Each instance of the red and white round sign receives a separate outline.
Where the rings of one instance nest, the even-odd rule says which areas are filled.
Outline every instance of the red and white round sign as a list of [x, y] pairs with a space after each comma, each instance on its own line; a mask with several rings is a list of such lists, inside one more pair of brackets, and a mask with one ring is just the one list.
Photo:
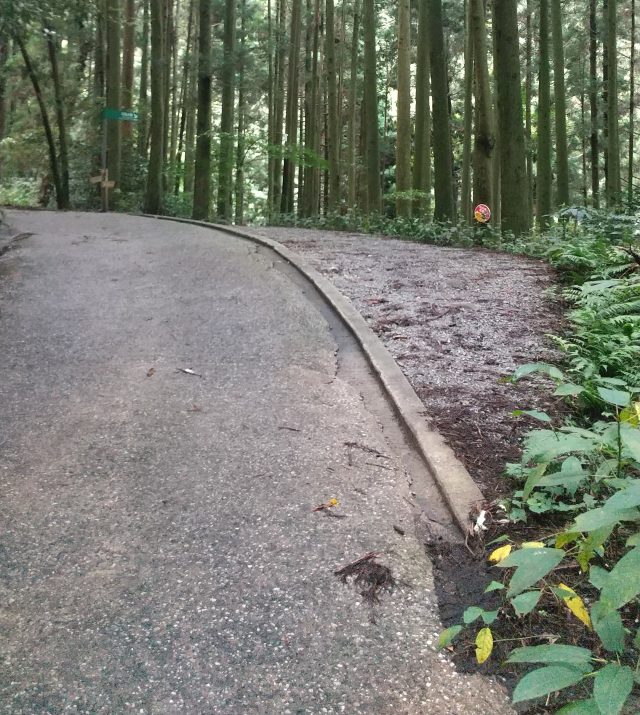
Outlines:
[[484, 224], [488, 223], [491, 218], [491, 210], [486, 204], [480, 204], [475, 207], [474, 212], [474, 216], [477, 222]]

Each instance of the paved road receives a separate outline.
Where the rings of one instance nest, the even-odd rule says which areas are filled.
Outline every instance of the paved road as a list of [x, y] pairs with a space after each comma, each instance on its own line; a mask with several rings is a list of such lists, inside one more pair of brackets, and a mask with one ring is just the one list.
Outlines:
[[[266, 714], [507, 713], [504, 696], [491, 680], [459, 675], [434, 646], [439, 627], [429, 564], [414, 530], [415, 515], [409, 504], [413, 468], [355, 351], [306, 285], [264, 249], [204, 229], [123, 216], [13, 212], [8, 217], [17, 231], [31, 234], [0, 258], [0, 501], [0, 712], [13, 713], [121, 713]], [[333, 570], [371, 551], [380, 551], [400, 585], [372, 612], [355, 589], [336, 580]], [[312, 507], [335, 496], [343, 520], [311, 512]], [[439, 522], [447, 517], [426, 484], [427, 514]]]

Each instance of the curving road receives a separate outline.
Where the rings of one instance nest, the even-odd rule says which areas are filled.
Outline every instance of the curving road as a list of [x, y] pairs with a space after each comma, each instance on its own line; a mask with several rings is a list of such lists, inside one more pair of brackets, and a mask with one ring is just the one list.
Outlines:
[[[416, 530], [410, 483], [422, 480], [386, 405], [348, 336], [308, 286], [265, 249], [204, 229], [127, 216], [9, 212], [10, 224], [24, 235], [0, 259], [0, 709], [4, 713], [296, 714], [511, 713], [502, 690], [491, 679], [459, 675], [434, 646], [440, 628], [429, 565]], [[370, 551], [380, 552], [399, 584], [372, 613], [353, 587], [342, 585], [333, 571]], [[427, 523], [446, 523], [448, 516], [428, 483], [422, 490]], [[311, 508], [334, 497], [340, 501], [333, 518]]]

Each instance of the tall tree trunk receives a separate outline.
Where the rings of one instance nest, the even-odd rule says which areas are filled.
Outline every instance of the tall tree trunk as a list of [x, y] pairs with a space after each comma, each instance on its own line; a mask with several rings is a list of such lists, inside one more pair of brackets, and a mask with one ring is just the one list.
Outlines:
[[634, 140], [635, 118], [635, 61], [636, 53], [635, 49], [636, 35], [636, 5], [635, 0], [631, 0], [630, 58], [629, 78], [629, 136], [628, 157], [627, 186], [627, 202], [630, 209], [634, 203], [634, 150], [635, 144]]
[[246, 91], [245, 87], [246, 73], [246, 0], [241, 0], [240, 15], [239, 67], [238, 82], [238, 117], [236, 163], [235, 188], [235, 223], [242, 225], [244, 221], [244, 189], [245, 175], [244, 171], [245, 155], [245, 126], [246, 104]]
[[164, 134], [165, 115], [164, 111], [165, 71], [164, 8], [163, 0], [150, 0], [151, 26], [151, 99], [150, 143], [149, 162], [145, 203], [145, 212], [152, 214], [161, 214], [163, 209]]
[[225, 0], [222, 78], [222, 98], [220, 132], [220, 147], [218, 167], [218, 182], [217, 215], [218, 219], [226, 223], [230, 223], [232, 218], [232, 200], [233, 184], [232, 180], [234, 159], [233, 151], [234, 147], [234, 116], [235, 94], [235, 47], [236, 27], [235, 0]]
[[14, 35], [14, 40], [19, 49], [23, 59], [27, 73], [31, 81], [36, 99], [39, 107], [49, 155], [49, 161], [52, 178], [55, 190], [57, 207], [61, 209], [65, 208], [64, 203], [64, 192], [59, 167], [55, 142], [48, 113], [37, 74], [27, 50], [26, 46], [22, 40], [18, 35]]
[[553, 47], [555, 122], [556, 166], [557, 176], [557, 188], [556, 203], [560, 206], [568, 206], [570, 202], [567, 134], [566, 123], [566, 110], [565, 69], [562, 24], [561, 0], [551, 0], [551, 16]]
[[493, 208], [494, 207], [492, 163], [496, 139], [495, 136], [491, 92], [487, 59], [488, 53], [486, 31], [486, 18], [483, 0], [471, 0], [471, 29], [473, 37], [473, 50], [475, 70], [475, 96], [476, 124], [473, 159], [474, 177], [474, 203], [484, 203]]
[[538, 133], [537, 166], [536, 186], [537, 190], [537, 212], [538, 224], [541, 230], [546, 230], [549, 226], [552, 209], [551, 126], [549, 53], [548, 0], [540, 0], [540, 33], [539, 50]]
[[179, 56], [178, 58], [180, 11], [180, 0], [175, 0], [175, 7], [173, 7], [173, 0], [171, 0], [172, 7], [171, 38], [170, 43], [171, 55], [171, 87], [170, 94], [171, 104], [170, 108], [171, 112], [170, 117], [171, 121], [169, 139], [169, 159], [174, 183], [179, 181], [179, 162], [176, 158], [177, 153], [179, 126], [178, 120], [180, 104], [178, 100], [179, 92], [179, 84], [178, 80], [179, 72]]
[[327, 125], [328, 133], [327, 137], [329, 169], [328, 209], [332, 214], [338, 210], [340, 201], [340, 133], [338, 113], [336, 51], [334, 0], [326, 0], [326, 24], [325, 53], [327, 84], [328, 120]]
[[105, 96], [106, 80], [105, 74], [106, 70], [106, 57], [105, 30], [106, 0], [97, 0], [96, 7], [96, 17], [94, 69], [94, 76], [93, 91], [96, 104], [101, 110], [103, 105], [103, 100]]
[[423, 215], [430, 211], [431, 175], [431, 138], [430, 77], [428, 0], [419, 0], [418, 37], [416, 67], [416, 107], [413, 188], [420, 193], [414, 205], [414, 212]]
[[290, 45], [287, 90], [287, 98], [285, 124], [286, 136], [286, 150], [283, 164], [281, 206], [281, 213], [291, 215], [294, 211], [294, 185], [296, 161], [299, 81], [299, 68], [301, 33], [301, 18], [302, 0], [293, 0], [291, 13], [290, 36]]
[[210, 213], [211, 193], [211, 42], [211, 5], [210, 0], [199, 0], [198, 76], [198, 99], [196, 129], [196, 143], [193, 206], [192, 215], [194, 219], [207, 219]]
[[598, 43], [597, 10], [597, 0], [589, 0], [589, 85], [590, 125], [591, 182], [592, 201], [594, 208], [599, 208], [599, 186], [600, 182], [599, 169], [599, 130], [598, 107], [597, 47]]
[[350, 69], [349, 106], [347, 156], [348, 178], [348, 205], [350, 210], [354, 210], [357, 202], [357, 143], [358, 139], [357, 124], [358, 73], [359, 57], [360, 11], [360, 0], [354, 0], [351, 50]]
[[608, 158], [609, 150], [608, 133], [609, 129], [608, 112], [608, 68], [609, 64], [608, 43], [608, 0], [603, 0], [601, 40], [602, 44], [602, 95], [601, 99], [602, 105], [602, 138], [601, 142], [603, 157], [603, 169], [605, 181], [605, 201], [607, 201], [608, 183]]
[[197, 0], [193, 0], [194, 4], [194, 15], [192, 48], [189, 59], [189, 72], [188, 91], [186, 105], [185, 142], [184, 175], [184, 191], [189, 194], [193, 193], [195, 168], [194, 164], [195, 156], [196, 124], [196, 111], [198, 87], [198, 74], [199, 68], [196, 39], [199, 35]]
[[58, 208], [65, 209], [70, 209], [69, 172], [69, 163], [66, 118], [64, 108], [64, 101], [59, 70], [56, 34], [50, 28], [45, 28], [45, 33], [51, 70], [57, 121], [59, 142], [59, 170], [61, 194], [58, 201]]
[[410, 0], [398, 0], [398, 28], [397, 32], [398, 42], [397, 77], [397, 123], [396, 146], [396, 191], [406, 196], [396, 198], [396, 207], [397, 215], [401, 217], [409, 217], [411, 213], [411, 200], [405, 194], [411, 190], [411, 99], [410, 55]]
[[501, 225], [503, 230], [511, 232], [517, 236], [527, 232], [530, 228], [530, 218], [528, 209], [526, 164], [524, 132], [522, 111], [517, 10], [516, 3], [511, 0], [496, 0], [494, 13], [496, 40], [496, 67], [500, 144], [501, 194]]
[[272, 9], [272, 0], [267, 0], [267, 56], [268, 78], [267, 96], [268, 110], [267, 137], [267, 221], [271, 221], [273, 209], [273, 197], [274, 189], [273, 185], [274, 169], [274, 127], [275, 123], [274, 112], [274, 107], [275, 85], [273, 28]]
[[363, 119], [365, 131], [365, 136], [367, 171], [367, 212], [371, 214], [379, 213], [382, 207], [380, 175], [380, 163], [377, 84], [376, 33], [376, 20], [374, 0], [363, 0], [364, 67], [363, 110]]
[[607, 206], [612, 207], [619, 205], [621, 192], [620, 171], [619, 121], [618, 110], [618, 76], [617, 39], [618, 5], [617, 0], [608, 0], [607, 19], [607, 39], [608, 67], [607, 90], [608, 104], [607, 108], [608, 160], [607, 183], [606, 187], [607, 195]]
[[276, 55], [274, 84], [274, 111], [273, 142], [271, 149], [273, 156], [272, 197], [273, 202], [270, 213], [270, 217], [276, 214], [280, 213], [282, 193], [283, 143], [283, 124], [285, 97], [284, 78], [286, 51], [285, 37], [286, 13], [286, 0], [278, 0], [276, 42]]
[[141, 61], [139, 95], [139, 109], [138, 138], [138, 155], [142, 160], [146, 160], [147, 156], [148, 136], [149, 119], [148, 118], [148, 86], [149, 64], [149, 35], [150, 31], [149, 24], [149, 4], [150, 0], [142, 0], [143, 4], [143, 18], [141, 48]]
[[0, 31], [0, 141], [4, 138], [6, 134], [8, 122], [7, 101], [6, 86], [7, 88], [6, 66], [9, 54], [9, 38]]
[[[170, 134], [172, 123], [171, 104], [172, 86], [174, 30], [173, 11], [173, 0], [165, 0], [164, 17], [164, 52], [165, 64], [164, 79], [165, 83], [164, 88], [164, 111], [165, 115], [164, 122], [163, 151], [165, 166], [165, 174], [163, 178], [166, 190], [168, 187], [166, 182], [167, 178], [166, 174], [167, 162], [171, 161], [170, 150]], [[170, 163], [168, 168], [173, 169]]]
[[318, 69], [319, 59], [320, 0], [314, 0], [312, 16], [310, 20], [312, 37], [311, 54], [309, 58], [311, 66], [308, 70], [308, 79], [305, 91], [305, 151], [306, 161], [304, 182], [302, 216], [317, 216], [319, 208], [320, 180], [320, 173], [318, 165], [320, 157], [319, 96], [319, 73]]
[[525, 135], [527, 159], [528, 193], [529, 211], [529, 215], [533, 217], [534, 211], [534, 195], [533, 188], [534, 184], [533, 163], [532, 128], [532, 101], [533, 79], [532, 63], [533, 53], [533, 23], [532, 0], [527, 0], [526, 13], [526, 50], [525, 70], [526, 74], [525, 85]]
[[453, 220], [455, 216], [453, 189], [452, 155], [449, 119], [449, 96], [442, 16], [442, 0], [429, 0], [430, 31], [429, 35], [433, 116], [434, 183], [435, 197], [434, 219], [441, 221]]
[[588, 200], [587, 149], [587, 134], [586, 109], [586, 71], [584, 57], [581, 62], [581, 84], [580, 101], [581, 123], [582, 175], [582, 201], [584, 206], [587, 206]]
[[464, 79], [463, 143], [461, 191], [461, 205], [462, 217], [467, 224], [471, 224], [473, 210], [472, 205], [471, 182], [471, 156], [473, 133], [473, 106], [474, 72], [473, 38], [471, 21], [472, 5], [471, 0], [465, 0], [465, 22]]
[[[121, 105], [121, 0], [106, 0], [106, 57], [107, 61], [106, 74], [106, 103], [109, 108], [120, 109]], [[119, 185], [120, 179], [121, 144], [121, 125], [119, 121], [109, 120], [107, 124], [107, 165], [109, 176], [109, 180], [114, 181]]]
[[182, 161], [184, 149], [186, 127], [191, 103], [191, 66], [193, 62], [193, 31], [195, 7], [195, 0], [189, 0], [189, 7], [186, 42], [182, 62], [183, 67], [181, 81], [179, 109], [180, 117], [176, 150], [173, 156], [176, 167], [174, 190], [175, 195], [179, 194], [181, 180], [184, 181], [184, 173]]
[[133, 106], [134, 92], [134, 66], [135, 44], [136, 6], [135, 0], [125, 0], [124, 13], [123, 47], [122, 62], [122, 109], [131, 110]]

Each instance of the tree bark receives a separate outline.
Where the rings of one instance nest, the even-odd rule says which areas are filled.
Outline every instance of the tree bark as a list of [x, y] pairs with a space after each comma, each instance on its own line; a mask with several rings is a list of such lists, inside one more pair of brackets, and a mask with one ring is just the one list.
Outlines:
[[526, 50], [525, 70], [526, 74], [525, 85], [525, 129], [526, 157], [528, 184], [529, 215], [533, 217], [534, 211], [534, 190], [532, 131], [532, 101], [533, 79], [532, 63], [533, 55], [533, 23], [532, 0], [527, 0], [526, 35]]
[[7, 101], [6, 89], [7, 85], [6, 70], [6, 66], [9, 54], [9, 37], [0, 32], [0, 141], [4, 138], [6, 134], [8, 122]]
[[551, 16], [553, 47], [555, 122], [556, 166], [557, 178], [557, 186], [556, 205], [561, 206], [568, 206], [570, 202], [567, 134], [566, 121], [566, 101], [564, 47], [563, 41], [561, 0], [551, 0]]
[[285, 36], [286, 14], [286, 0], [278, 0], [276, 42], [276, 52], [274, 82], [273, 143], [270, 148], [273, 156], [272, 195], [272, 206], [269, 213], [271, 219], [276, 214], [280, 213], [282, 192], [283, 146], [283, 124], [285, 97], [284, 77], [286, 54]]
[[411, 188], [411, 118], [410, 114], [411, 106], [410, 49], [411, 40], [410, 33], [410, 0], [398, 0], [398, 24], [397, 101], [396, 167], [396, 191], [406, 196], [396, 197], [396, 211], [398, 216], [408, 218], [411, 214], [411, 200], [405, 195]]
[[[107, 62], [106, 73], [106, 102], [108, 108], [121, 109], [121, 0], [106, 0], [106, 58]], [[117, 187], [120, 182], [121, 136], [121, 125], [119, 121], [107, 120], [107, 164], [109, 180], [116, 182]]]
[[142, 0], [143, 4], [143, 18], [141, 48], [141, 61], [139, 95], [139, 109], [138, 138], [138, 154], [142, 160], [147, 160], [148, 132], [149, 121], [148, 116], [149, 107], [148, 92], [149, 58], [149, 35], [150, 31], [149, 22], [149, 4], [150, 0]]
[[189, 76], [186, 106], [185, 145], [184, 172], [184, 192], [190, 194], [194, 191], [194, 175], [195, 171], [194, 162], [195, 157], [196, 121], [196, 112], [198, 85], [198, 65], [196, 43], [199, 31], [198, 26], [198, 13], [194, 7], [194, 16], [192, 48], [189, 59]]
[[463, 219], [467, 224], [471, 224], [473, 211], [471, 189], [471, 154], [473, 134], [473, 114], [474, 68], [473, 39], [471, 22], [472, 4], [471, 0], [465, 0], [465, 17], [464, 72], [464, 100], [463, 123], [463, 145], [461, 191], [461, 206]]
[[635, 118], [635, 61], [636, 53], [635, 49], [636, 35], [636, 5], [635, 0], [631, 0], [631, 22], [630, 37], [631, 47], [630, 51], [629, 86], [629, 135], [628, 158], [627, 185], [627, 202], [630, 209], [634, 203], [634, 150], [635, 144], [634, 140]]
[[58, 201], [58, 209], [70, 209], [69, 173], [69, 162], [67, 132], [67, 127], [64, 106], [64, 101], [60, 77], [56, 37], [54, 32], [49, 28], [45, 28], [45, 34], [51, 70], [59, 141], [59, 171], [61, 196]]
[[619, 205], [621, 192], [620, 171], [620, 157], [619, 134], [618, 99], [617, 33], [618, 15], [618, 0], [608, 0], [607, 15], [607, 54], [608, 58], [607, 67], [608, 71], [607, 84], [607, 124], [608, 164], [606, 190], [608, 207], [613, 208]]
[[429, 0], [429, 11], [431, 81], [433, 102], [433, 134], [435, 202], [434, 219], [441, 221], [455, 220], [453, 185], [452, 154], [449, 121], [449, 96], [442, 16], [442, 0]]
[[220, 147], [218, 167], [218, 181], [217, 214], [218, 219], [226, 223], [230, 223], [232, 218], [232, 211], [234, 148], [235, 68], [235, 55], [236, 27], [235, 0], [225, 0], [222, 78], [222, 98], [220, 132]]
[[349, 104], [347, 157], [348, 179], [348, 206], [350, 210], [354, 210], [357, 202], [357, 143], [358, 139], [357, 126], [358, 71], [359, 57], [360, 11], [360, 0], [354, 0], [350, 69]]
[[363, 101], [367, 171], [367, 202], [366, 211], [371, 214], [381, 213], [380, 155], [379, 142], [376, 43], [376, 21], [374, 0], [363, 0], [364, 63], [365, 61], [364, 78]]
[[164, 111], [165, 71], [164, 8], [163, 0], [150, 0], [151, 26], [151, 108], [149, 161], [145, 205], [145, 212], [152, 214], [161, 214], [163, 210], [164, 133], [165, 115]]
[[594, 208], [599, 208], [599, 186], [600, 182], [599, 167], [599, 139], [598, 96], [597, 53], [598, 38], [597, 15], [597, 0], [590, 0], [589, 5], [589, 77], [590, 134], [591, 176], [591, 185], [592, 201]]
[[488, 54], [486, 32], [486, 18], [483, 0], [471, 0], [471, 27], [473, 35], [473, 50], [475, 70], [475, 101], [476, 123], [473, 157], [474, 178], [473, 185], [473, 204], [484, 203], [494, 209], [493, 182], [493, 176], [492, 167], [494, 159], [494, 152], [496, 140], [492, 112], [492, 101], [487, 58]]
[[540, 0], [539, 80], [537, 172], [536, 182], [537, 192], [537, 212], [538, 224], [541, 230], [546, 230], [549, 226], [552, 209], [552, 198], [551, 125], [550, 90], [549, 51], [548, 0]]
[[242, 225], [244, 221], [244, 192], [245, 174], [244, 170], [245, 158], [245, 126], [246, 104], [246, 91], [245, 87], [246, 77], [246, 0], [241, 0], [240, 13], [239, 67], [238, 82], [238, 117], [235, 184], [235, 223]]
[[211, 45], [211, 5], [209, 0], [199, 0], [198, 78], [198, 99], [196, 129], [196, 144], [193, 207], [192, 215], [194, 219], [208, 219], [210, 213], [211, 193]]
[[305, 175], [304, 179], [302, 216], [317, 216], [319, 209], [320, 177], [319, 165], [320, 153], [319, 109], [319, 73], [318, 69], [319, 57], [320, 0], [314, 0], [310, 29], [312, 36], [311, 54], [309, 58], [308, 79], [305, 91]]
[[501, 204], [501, 224], [503, 231], [511, 232], [517, 236], [527, 232], [530, 228], [530, 218], [528, 209], [526, 164], [524, 132], [522, 110], [517, 11], [516, 3], [511, 0], [496, 0], [494, 13], [496, 40], [496, 67], [500, 144]]
[[329, 213], [334, 213], [338, 210], [340, 201], [340, 135], [338, 115], [336, 49], [334, 0], [326, 0], [326, 19], [325, 54], [327, 82], [327, 89], [328, 133], [327, 137], [329, 169], [328, 204]]
[[419, 0], [418, 38], [416, 66], [416, 107], [413, 188], [420, 193], [414, 204], [414, 211], [422, 215], [430, 212], [431, 198], [431, 118], [430, 97], [431, 93], [430, 82], [429, 37], [429, 25], [428, 0]]

